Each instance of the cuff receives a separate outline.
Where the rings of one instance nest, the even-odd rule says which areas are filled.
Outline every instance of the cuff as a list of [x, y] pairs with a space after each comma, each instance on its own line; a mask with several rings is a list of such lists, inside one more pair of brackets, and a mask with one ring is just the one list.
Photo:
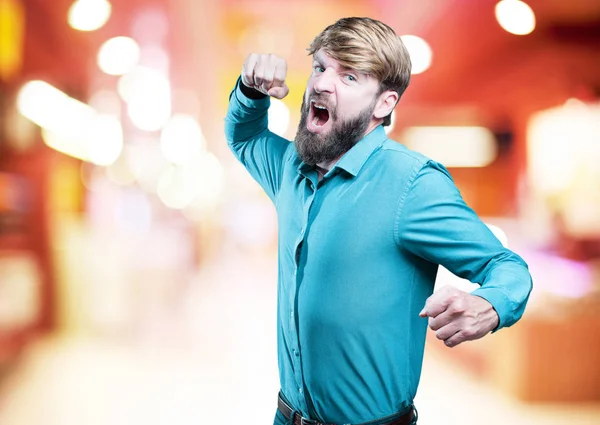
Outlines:
[[[263, 94], [253, 89], [243, 86], [240, 76], [237, 81], [235, 90], [232, 94], [240, 103], [249, 108], [260, 109], [268, 109], [270, 105], [270, 97]], [[262, 95], [259, 98], [255, 93]]]
[[494, 333], [500, 329], [510, 325], [509, 313], [510, 311], [510, 302], [502, 292], [494, 288], [479, 288], [471, 292], [471, 295], [479, 296], [490, 303], [498, 315], [499, 319], [498, 326], [491, 332]]

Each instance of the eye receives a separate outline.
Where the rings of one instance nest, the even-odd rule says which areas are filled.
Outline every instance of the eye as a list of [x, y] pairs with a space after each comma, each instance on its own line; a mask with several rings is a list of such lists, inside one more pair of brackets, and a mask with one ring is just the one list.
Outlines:
[[314, 65], [313, 68], [314, 72], [317, 73], [321, 73], [325, 70], [323, 66], [319, 65]]
[[350, 82], [354, 82], [356, 81], [356, 77], [354, 75], [350, 74], [346, 74], [345, 76], [346, 80]]

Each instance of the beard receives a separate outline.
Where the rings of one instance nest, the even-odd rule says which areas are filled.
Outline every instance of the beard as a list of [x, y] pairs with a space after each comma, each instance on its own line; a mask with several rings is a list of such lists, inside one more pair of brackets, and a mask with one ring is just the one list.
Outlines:
[[[356, 117], [345, 120], [338, 120], [337, 109], [334, 107], [328, 107], [330, 117], [329, 118], [332, 122], [331, 128], [327, 134], [315, 134], [310, 132], [307, 128], [307, 122], [310, 105], [306, 106], [306, 97], [304, 95], [301, 110], [301, 118], [299, 124], [295, 141], [296, 150], [301, 160], [307, 164], [313, 166], [320, 163], [328, 163], [340, 157], [353, 147], [364, 135], [369, 125], [375, 105], [375, 101], [370, 105], [359, 113]], [[326, 96], [316, 95], [312, 95], [309, 100], [317, 100], [326, 99]]]

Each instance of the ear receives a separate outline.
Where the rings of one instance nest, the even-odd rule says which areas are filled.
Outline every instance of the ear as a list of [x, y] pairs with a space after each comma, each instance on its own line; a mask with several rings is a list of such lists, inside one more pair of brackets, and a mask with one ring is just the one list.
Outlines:
[[373, 112], [373, 116], [378, 119], [382, 119], [390, 114], [396, 105], [399, 99], [398, 93], [396, 91], [388, 90], [380, 94], [379, 98], [377, 101], [375, 108]]

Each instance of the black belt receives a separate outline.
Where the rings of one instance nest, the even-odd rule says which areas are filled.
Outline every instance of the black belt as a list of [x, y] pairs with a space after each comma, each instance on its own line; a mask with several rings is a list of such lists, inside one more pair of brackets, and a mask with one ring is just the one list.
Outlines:
[[[294, 414], [293, 423], [295, 425], [336, 425], [334, 424], [327, 424], [315, 420], [304, 418], [296, 412], [282, 399], [281, 394], [279, 394], [278, 401], [278, 409], [288, 421]], [[388, 425], [408, 425], [412, 424], [415, 417], [415, 410], [411, 407], [408, 412], [400, 416], [392, 415], [386, 423], [385, 418], [356, 425], [367, 425], [371, 424]]]

